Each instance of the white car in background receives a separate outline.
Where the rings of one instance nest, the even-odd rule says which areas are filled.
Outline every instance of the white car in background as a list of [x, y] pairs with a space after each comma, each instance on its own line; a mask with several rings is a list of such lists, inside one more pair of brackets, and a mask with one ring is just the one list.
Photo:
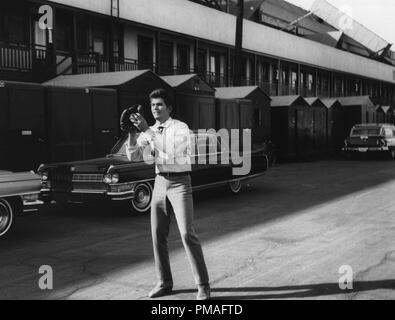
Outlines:
[[38, 200], [39, 194], [41, 187], [41, 180], [39, 176], [32, 172], [13, 173], [13, 172], [0, 170], [0, 237], [6, 234], [10, 229], [15, 219], [15, 215], [25, 212], [33, 211], [37, 211], [37, 206], [42, 203]]

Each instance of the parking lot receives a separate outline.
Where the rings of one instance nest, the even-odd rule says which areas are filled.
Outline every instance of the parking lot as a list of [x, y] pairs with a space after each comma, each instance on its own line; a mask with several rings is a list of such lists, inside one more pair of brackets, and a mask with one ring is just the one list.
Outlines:
[[[282, 164], [272, 169], [264, 176], [251, 182], [240, 195], [232, 196], [224, 189], [206, 191], [195, 194], [196, 228], [201, 239], [211, 279], [213, 298], [222, 299], [395, 299], [395, 161], [375, 159], [371, 160], [348, 161], [338, 160]], [[148, 216], [127, 214], [122, 206], [66, 210], [55, 205], [44, 207], [38, 214], [19, 217], [12, 232], [0, 240], [0, 299], [143, 299], [155, 283], [154, 265]], [[176, 291], [168, 299], [195, 299], [195, 289], [192, 274], [174, 222], [169, 239], [171, 260]], [[45, 291], [39, 289], [39, 267], [47, 264], [53, 268], [54, 289]], [[353, 274], [353, 290], [340, 290], [338, 282], [341, 276], [338, 269], [343, 266], [351, 266]]]

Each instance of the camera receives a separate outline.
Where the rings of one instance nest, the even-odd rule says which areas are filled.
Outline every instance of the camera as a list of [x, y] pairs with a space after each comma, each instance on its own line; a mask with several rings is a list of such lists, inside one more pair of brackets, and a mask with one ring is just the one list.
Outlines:
[[126, 109], [122, 113], [120, 121], [120, 127], [123, 132], [129, 132], [138, 131], [138, 130], [133, 124], [130, 120], [131, 115], [139, 113], [139, 114], [143, 115], [143, 108], [140, 104], [136, 104]]

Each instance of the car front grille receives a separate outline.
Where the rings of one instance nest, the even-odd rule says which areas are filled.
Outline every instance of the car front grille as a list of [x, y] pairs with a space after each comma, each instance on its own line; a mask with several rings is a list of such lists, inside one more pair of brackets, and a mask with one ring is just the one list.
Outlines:
[[103, 181], [103, 174], [81, 174], [58, 172], [54, 172], [52, 175], [51, 180], [54, 191], [64, 192], [76, 190], [91, 190], [102, 191], [107, 189], [107, 185]]
[[73, 174], [72, 177], [72, 182], [103, 182], [103, 175], [101, 174]]

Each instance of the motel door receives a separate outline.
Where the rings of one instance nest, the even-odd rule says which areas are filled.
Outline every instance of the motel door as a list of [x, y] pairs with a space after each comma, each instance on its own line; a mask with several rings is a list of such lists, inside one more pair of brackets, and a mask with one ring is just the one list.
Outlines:
[[7, 148], [9, 152], [8, 156], [10, 161], [10, 169], [17, 171], [32, 170], [37, 170], [39, 165], [47, 161], [46, 150], [45, 122], [44, 117], [44, 110], [43, 91], [36, 88], [22, 87], [18, 88], [8, 88], [9, 100], [8, 108], [9, 116], [9, 124], [8, 129], [5, 135], [7, 138]]

